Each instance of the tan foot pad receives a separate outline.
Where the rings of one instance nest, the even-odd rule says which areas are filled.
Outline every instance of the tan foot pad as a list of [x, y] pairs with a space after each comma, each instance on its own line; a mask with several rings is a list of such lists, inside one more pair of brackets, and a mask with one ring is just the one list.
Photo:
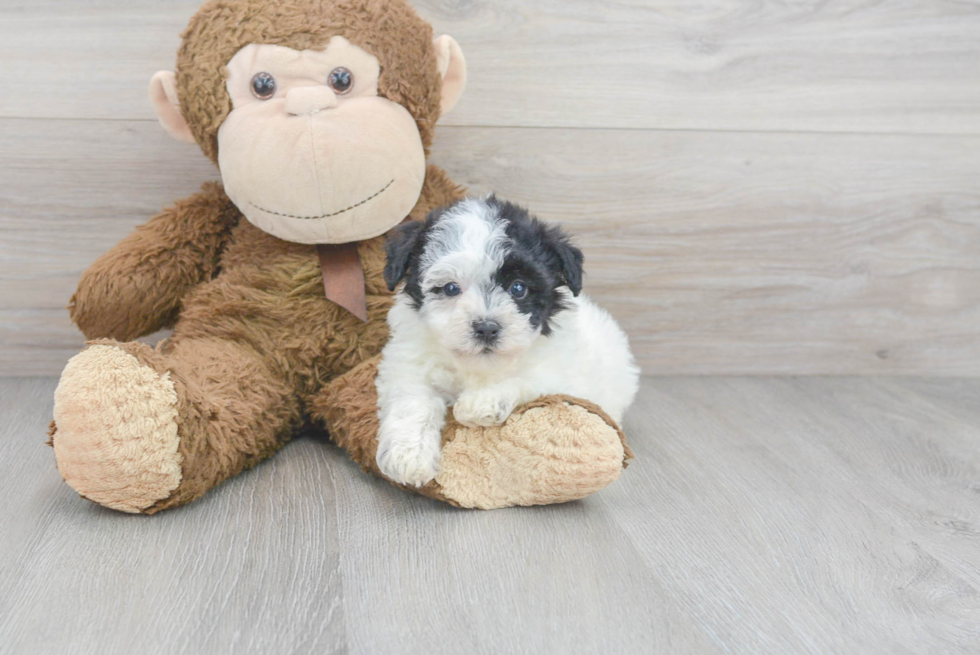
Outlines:
[[54, 416], [56, 427], [53, 442], [58, 469], [67, 483], [81, 495], [104, 506], [125, 512], [136, 513], [169, 496], [178, 485], [181, 479], [177, 424], [177, 395], [168, 374], [161, 375], [120, 348], [108, 345], [93, 345], [71, 359], [65, 368], [55, 394]]
[[442, 468], [436, 480], [443, 496], [463, 507], [491, 509], [520, 505], [536, 505], [558, 503], [582, 498], [607, 486], [618, 478], [630, 453], [626, 450], [620, 431], [603, 417], [578, 404], [542, 399], [521, 413], [515, 413], [501, 427], [472, 429], [455, 424], [453, 436], [443, 446]]

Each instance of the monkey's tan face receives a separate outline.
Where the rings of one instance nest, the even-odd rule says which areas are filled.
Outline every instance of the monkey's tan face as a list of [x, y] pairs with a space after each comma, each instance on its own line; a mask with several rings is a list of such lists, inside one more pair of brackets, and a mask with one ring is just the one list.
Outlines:
[[379, 59], [336, 35], [323, 51], [298, 51], [279, 46], [250, 44], [238, 52], [228, 64], [227, 88], [234, 107], [218, 131], [219, 166], [227, 195], [253, 225], [283, 240], [304, 243], [347, 243], [381, 235], [402, 221], [416, 204], [422, 189], [426, 166], [422, 140], [412, 115], [401, 105], [378, 96]]

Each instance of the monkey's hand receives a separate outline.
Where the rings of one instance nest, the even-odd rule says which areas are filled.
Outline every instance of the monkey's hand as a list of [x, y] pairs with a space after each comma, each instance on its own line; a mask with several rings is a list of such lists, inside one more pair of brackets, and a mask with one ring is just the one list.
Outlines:
[[240, 215], [217, 182], [204, 184], [200, 192], [171, 206], [132, 233], [93, 263], [83, 274], [69, 307], [72, 320], [88, 338], [111, 338], [126, 342], [172, 325], [177, 317], [181, 300], [190, 289], [213, 276], [217, 270], [219, 255]]

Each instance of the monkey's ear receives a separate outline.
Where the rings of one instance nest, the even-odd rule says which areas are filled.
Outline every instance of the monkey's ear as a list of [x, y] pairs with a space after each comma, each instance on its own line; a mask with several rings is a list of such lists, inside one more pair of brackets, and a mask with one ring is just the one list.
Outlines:
[[151, 101], [159, 121], [170, 135], [180, 141], [195, 144], [195, 139], [186, 121], [181, 113], [178, 98], [175, 72], [169, 71], [160, 71], [154, 75], [151, 81], [149, 91]]
[[407, 273], [412, 255], [426, 227], [424, 222], [414, 221], [405, 223], [394, 230], [389, 236], [386, 242], [386, 249], [387, 259], [383, 274], [388, 290], [392, 291]]
[[466, 84], [467, 75], [465, 58], [459, 45], [451, 36], [443, 35], [434, 40], [438, 68], [442, 81], [441, 101], [440, 110], [443, 115], [451, 111], [461, 96]]

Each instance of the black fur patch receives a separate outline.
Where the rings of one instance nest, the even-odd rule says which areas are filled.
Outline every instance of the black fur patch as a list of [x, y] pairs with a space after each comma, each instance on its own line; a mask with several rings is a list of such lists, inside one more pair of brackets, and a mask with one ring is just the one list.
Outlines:
[[508, 222], [506, 233], [510, 241], [511, 250], [495, 277], [495, 282], [506, 291], [515, 280], [523, 281], [528, 289], [526, 298], [514, 300], [520, 311], [528, 316], [532, 325], [541, 328], [541, 333], [546, 336], [551, 333], [550, 321], [557, 313], [568, 308], [557, 288], [567, 285], [576, 297], [581, 290], [582, 284], [584, 256], [580, 250], [572, 245], [568, 236], [557, 225], [549, 225], [530, 215], [523, 207], [491, 197], [487, 200], [500, 217]]
[[[515, 204], [490, 196], [486, 202], [500, 218], [507, 221], [506, 233], [510, 242], [510, 252], [495, 276], [494, 282], [506, 291], [514, 281], [520, 280], [527, 286], [528, 292], [524, 298], [514, 300], [520, 311], [529, 317], [529, 322], [546, 336], [551, 333], [550, 319], [567, 307], [557, 289], [566, 285], [576, 297], [582, 288], [584, 258], [582, 252], [571, 244], [569, 237], [556, 225], [549, 225], [532, 216], [527, 210]], [[421, 306], [425, 293], [421, 286], [421, 274], [419, 262], [426, 246], [429, 230], [456, 204], [431, 210], [424, 223], [414, 222], [401, 225], [391, 233], [386, 243], [387, 260], [383, 276], [390, 291], [401, 281], [405, 280], [404, 292], [411, 298], [413, 306], [417, 309]], [[431, 293], [441, 294], [443, 289], [431, 289]]]
[[417, 309], [421, 306], [424, 294], [420, 284], [421, 276], [419, 261], [426, 245], [428, 232], [448, 208], [444, 207], [432, 210], [427, 216], [425, 222], [408, 222], [396, 227], [389, 235], [386, 241], [386, 264], [384, 270], [384, 279], [389, 290], [393, 290], [404, 278], [406, 282], [404, 291], [412, 300], [413, 306]]

